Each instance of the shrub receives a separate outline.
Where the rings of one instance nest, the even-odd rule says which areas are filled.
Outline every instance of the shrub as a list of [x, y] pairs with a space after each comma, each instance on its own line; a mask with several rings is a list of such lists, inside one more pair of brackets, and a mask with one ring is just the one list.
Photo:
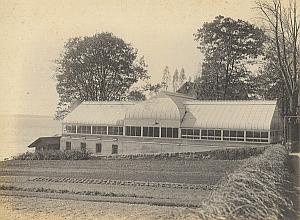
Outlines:
[[91, 153], [87, 151], [86, 152], [71, 150], [73, 151], [38, 151], [33, 153], [29, 152], [24, 153], [19, 155], [12, 158], [14, 160], [86, 160], [91, 158]]
[[283, 219], [287, 216], [295, 216], [295, 213], [291, 199], [293, 187], [290, 174], [287, 167], [287, 163], [288, 154], [284, 147], [280, 145], [276, 145], [266, 149], [264, 153], [258, 156], [247, 159], [242, 167], [226, 177], [218, 184], [216, 189], [212, 193], [210, 199], [204, 204], [204, 208], [199, 211], [199, 218], [204, 219]]

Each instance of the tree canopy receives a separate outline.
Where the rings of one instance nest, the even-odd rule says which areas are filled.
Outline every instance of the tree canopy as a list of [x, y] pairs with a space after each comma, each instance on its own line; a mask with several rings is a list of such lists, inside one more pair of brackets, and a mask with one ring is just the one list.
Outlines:
[[262, 52], [265, 36], [262, 30], [247, 22], [239, 19], [235, 20], [231, 18], [226, 18], [222, 16], [217, 16], [212, 22], [206, 23], [195, 33], [195, 40], [199, 42], [198, 47], [205, 57], [202, 67], [202, 76], [198, 94], [200, 94], [199, 98], [210, 99], [244, 99], [248, 97], [248, 94], [251, 94], [250, 86], [247, 85], [250, 80], [250, 72], [248, 68], [250, 64], [249, 60], [252, 60], [258, 57]]
[[84, 101], [101, 101], [122, 100], [126, 99], [129, 94], [129, 90], [132, 85], [138, 81], [149, 78], [143, 56], [139, 58], [137, 50], [120, 38], [117, 37], [111, 33], [104, 32], [98, 33], [92, 36], [71, 38], [65, 43], [63, 52], [56, 61], [57, 66], [56, 71], [57, 87], [57, 91], [59, 95], [59, 100], [56, 117], [61, 119], [68, 113], [70, 105], [77, 100]]

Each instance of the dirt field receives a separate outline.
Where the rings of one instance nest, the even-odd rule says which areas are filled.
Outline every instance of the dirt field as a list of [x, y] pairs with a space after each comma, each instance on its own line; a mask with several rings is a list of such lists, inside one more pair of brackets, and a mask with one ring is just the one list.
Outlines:
[[6, 161], [0, 163], [0, 207], [2, 219], [51, 219], [55, 218], [62, 219], [165, 219], [196, 218], [194, 211], [210, 195], [210, 190], [221, 178], [240, 166], [243, 162], [239, 161], [205, 160], [201, 161], [165, 160], [90, 160], [86, 161]]

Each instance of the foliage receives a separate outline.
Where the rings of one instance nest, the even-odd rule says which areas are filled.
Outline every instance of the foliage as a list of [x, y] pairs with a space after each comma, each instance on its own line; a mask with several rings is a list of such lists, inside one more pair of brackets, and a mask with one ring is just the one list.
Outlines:
[[73, 151], [37, 151], [33, 153], [31, 152], [27, 152], [14, 157], [13, 156], [13, 160], [86, 160], [91, 158], [91, 153], [86, 151], [85, 152], [72, 150]]
[[159, 83], [155, 84], [148, 83], [142, 87], [142, 90], [145, 92], [149, 92], [150, 94], [151, 95], [156, 94], [161, 91], [162, 87], [163, 88], [162, 84]]
[[177, 69], [175, 69], [173, 76], [173, 82], [172, 80], [173, 84], [173, 92], [176, 92], [178, 88], [179, 84], [179, 73]]
[[139, 80], [143, 80], [148, 78], [144, 57], [138, 58], [137, 50], [127, 43], [110, 33], [104, 33], [96, 34], [90, 37], [80, 37], [69, 39], [65, 45], [64, 50], [61, 55], [56, 61], [57, 66], [56, 71], [57, 87], [57, 91], [59, 95], [59, 102], [57, 110], [57, 117], [62, 118], [68, 113], [70, 104], [77, 100], [84, 101], [103, 101], [120, 100], [125, 99], [130, 87]]
[[167, 65], [163, 71], [162, 82], [161, 84], [164, 91], [168, 91], [169, 85], [170, 87], [171, 76], [169, 71], [169, 67]]
[[184, 68], [181, 68], [179, 76], [179, 89], [182, 85], [183, 87], [183, 85], [187, 79], [186, 77]]
[[143, 93], [142, 91], [138, 90], [132, 90], [134, 91], [130, 91], [128, 96], [127, 97], [128, 100], [133, 101], [142, 101], [146, 99], [146, 97]]
[[[258, 0], [256, 3], [258, 9], [262, 15], [262, 19], [266, 27], [266, 30], [270, 44], [274, 52], [275, 63], [276, 69], [280, 71], [280, 74], [284, 83], [284, 90], [289, 100], [288, 116], [289, 115], [295, 116], [299, 114], [299, 110], [298, 103], [300, 90], [299, 87], [300, 43], [299, 39], [300, 21], [297, 12], [296, 0], [290, 0], [288, 6], [284, 7], [281, 0]], [[292, 145], [292, 152], [300, 152], [299, 137], [298, 135], [299, 125], [295, 118], [291, 118], [291, 123], [289, 123], [290, 134], [290, 138]]]
[[202, 219], [259, 219], [283, 219], [287, 216], [291, 217], [294, 213], [292, 200], [290, 199], [293, 193], [293, 186], [291, 181], [290, 183], [290, 174], [286, 164], [288, 155], [286, 149], [281, 145], [274, 145], [265, 150], [263, 154], [259, 156], [250, 158], [237, 170], [223, 179], [218, 186], [212, 193], [209, 201], [206, 202], [203, 209], [199, 210], [199, 217]]
[[198, 48], [204, 53], [205, 59], [202, 68], [202, 74], [199, 93], [203, 99], [242, 99], [247, 98], [249, 93], [251, 94], [248, 84], [250, 77], [250, 72], [248, 67], [250, 64], [250, 60], [254, 60], [262, 53], [263, 43], [265, 39], [265, 36], [262, 30], [247, 22], [240, 20], [241, 19], [235, 20], [221, 16], [217, 16], [211, 23], [205, 23], [201, 29], [199, 29], [195, 35], [195, 40], [199, 42]]

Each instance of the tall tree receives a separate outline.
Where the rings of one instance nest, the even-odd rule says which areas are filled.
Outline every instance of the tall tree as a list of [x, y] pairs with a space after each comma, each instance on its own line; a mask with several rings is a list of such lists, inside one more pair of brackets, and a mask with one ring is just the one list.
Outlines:
[[176, 68], [173, 75], [173, 81], [172, 79], [173, 85], [173, 92], [176, 92], [179, 86], [179, 73], [177, 69], [178, 68]]
[[212, 22], [203, 24], [203, 27], [199, 29], [195, 35], [195, 40], [199, 42], [198, 48], [204, 53], [205, 58], [202, 67], [202, 82], [201, 87], [206, 86], [205, 90], [210, 92], [206, 98], [221, 99], [237, 99], [246, 98], [245, 95], [248, 89], [246, 83], [249, 78], [249, 72], [248, 65], [250, 65], [249, 60], [257, 58], [261, 54], [263, 45], [265, 38], [264, 34], [262, 30], [247, 22], [239, 19], [235, 20], [221, 16], [217, 16]]
[[181, 87], [185, 82], [187, 78], [186, 77], [184, 68], [181, 68], [179, 78], [179, 87]]
[[167, 65], [163, 71], [162, 82], [161, 84], [163, 89], [163, 90], [168, 91], [168, 89], [170, 85], [171, 78], [169, 70], [169, 68]]
[[89, 101], [120, 100], [125, 99], [129, 92], [130, 87], [139, 80], [143, 80], [149, 77], [147, 73], [146, 66], [143, 57], [139, 58], [137, 50], [127, 43], [110, 33], [105, 32], [88, 37], [80, 37], [69, 39], [65, 45], [62, 53], [56, 61], [57, 66], [56, 71], [57, 86], [56, 86], [59, 96], [59, 100], [56, 118], [62, 118], [68, 113], [70, 105], [76, 100], [85, 101]]
[[299, 36], [300, 22], [297, 12], [296, 0], [289, 1], [289, 5], [286, 7], [283, 6], [281, 0], [273, 0], [265, 1], [261, 0], [256, 2], [258, 8], [262, 15], [266, 25], [266, 31], [268, 34], [269, 41], [276, 52], [275, 58], [277, 67], [280, 71], [285, 87], [286, 94], [288, 95], [289, 103], [288, 115], [291, 116], [289, 122], [289, 133], [293, 152], [300, 152], [299, 135], [299, 125], [295, 117], [299, 116], [299, 102], [300, 82], [299, 78], [300, 48]]

